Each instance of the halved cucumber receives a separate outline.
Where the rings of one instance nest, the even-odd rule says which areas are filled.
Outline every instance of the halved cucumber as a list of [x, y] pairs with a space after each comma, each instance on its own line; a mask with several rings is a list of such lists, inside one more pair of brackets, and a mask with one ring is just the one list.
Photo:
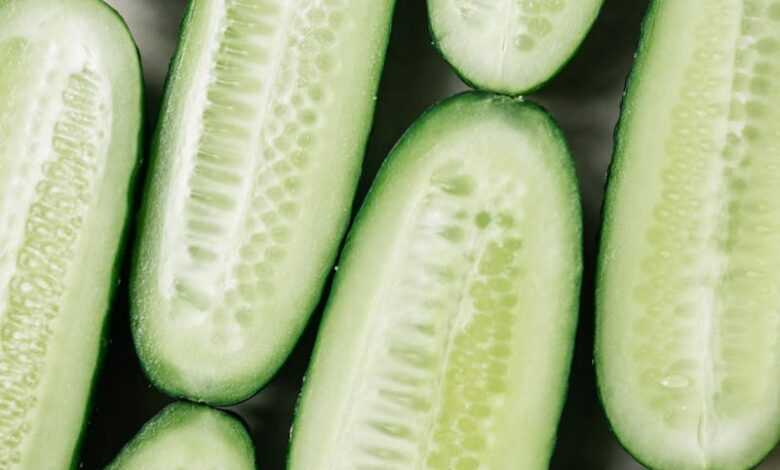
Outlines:
[[193, 0], [183, 26], [181, 42], [172, 68], [152, 164], [132, 285], [133, 326], [136, 345], [144, 366], [152, 381], [169, 394], [217, 404], [235, 403], [252, 395], [271, 377], [290, 352], [315, 304], [334, 260], [350, 211], [372, 114], [392, 13], [393, 0]]
[[553, 77], [575, 53], [597, 16], [604, 0], [427, 0], [432, 34], [436, 45], [446, 59], [466, 82], [480, 89], [513, 95], [517, 95], [534, 90]]
[[107, 310], [116, 279], [122, 237], [126, 222], [131, 178], [137, 163], [142, 116], [142, 82], [137, 52], [129, 32], [117, 14], [99, 0], [0, 0], [0, 469], [61, 469], [73, 464], [78, 443], [86, 417], [89, 397], [97, 366]]
[[547, 114], [532, 104], [492, 95], [469, 93], [448, 100], [429, 111], [403, 137], [384, 165], [350, 233], [305, 386], [293, 434], [291, 470], [334, 468], [431, 469], [543, 469], [548, 463], [564, 398], [576, 322], [581, 269], [581, 222], [576, 180], [563, 136]]
[[106, 470], [169, 470], [176, 469], [199, 470], [256, 470], [254, 447], [244, 425], [237, 419], [224, 412], [201, 405], [179, 402], [168, 406], [145, 425], [138, 434], [123, 449]]
[[638, 59], [627, 91], [608, 188], [598, 280], [597, 370], [604, 406], [619, 439], [635, 457], [654, 469], [745, 469], [757, 463], [775, 444], [780, 436], [780, 272], [780, 200], [777, 189], [780, 182], [780, 86], [775, 77], [780, 68], [780, 2], [773, 0], [655, 0], [645, 23]]

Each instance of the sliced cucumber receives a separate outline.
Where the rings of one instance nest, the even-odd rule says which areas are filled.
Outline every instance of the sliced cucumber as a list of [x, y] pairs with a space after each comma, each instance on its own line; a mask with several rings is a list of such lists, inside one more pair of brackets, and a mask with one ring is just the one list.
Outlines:
[[99, 358], [106, 315], [116, 278], [121, 242], [126, 222], [131, 178], [137, 163], [142, 115], [142, 82], [137, 52], [129, 32], [117, 14], [99, 0], [0, 0], [0, 469], [62, 469], [74, 463], [76, 450], [88, 410], [88, 402]]
[[199, 470], [256, 470], [254, 449], [251, 439], [242, 423], [237, 419], [226, 413], [201, 405], [180, 402], [168, 406], [144, 426], [136, 437], [127, 444], [106, 470], [167, 470], [176, 469]]
[[320, 291], [334, 260], [348, 218], [367, 137], [392, 14], [393, 0], [193, 0], [183, 27], [181, 42], [172, 69], [155, 148], [132, 287], [134, 336], [143, 364], [153, 383], [172, 395], [218, 404], [234, 403], [250, 396], [269, 379], [287, 357], [319, 299]]
[[575, 53], [597, 16], [604, 0], [427, 0], [432, 34], [436, 45], [446, 59], [466, 82], [480, 89], [513, 95], [517, 95], [534, 90], [553, 77]]
[[543, 469], [548, 462], [565, 393], [576, 322], [581, 269], [581, 220], [575, 176], [563, 137], [548, 115], [534, 105], [492, 95], [473, 93], [455, 97], [432, 109], [407, 132], [384, 165], [348, 239], [306, 384], [294, 430], [290, 469], [299, 470], [331, 468], [434, 469]]
[[653, 469], [745, 469], [757, 463], [780, 438], [780, 288], [780, 237], [780, 200], [776, 191], [780, 182], [780, 87], [774, 75], [780, 68], [780, 2], [773, 0], [693, 0], [654, 2], [645, 24], [637, 63], [626, 96], [609, 183], [598, 278], [597, 368], [603, 404], [618, 437], [632, 454]]

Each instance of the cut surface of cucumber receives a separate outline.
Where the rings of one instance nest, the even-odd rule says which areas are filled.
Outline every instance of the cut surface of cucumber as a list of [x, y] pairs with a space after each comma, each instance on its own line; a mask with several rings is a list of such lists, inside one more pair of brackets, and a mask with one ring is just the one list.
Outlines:
[[179, 402], [168, 406], [143, 427], [136, 437], [130, 441], [106, 470], [167, 470], [176, 469], [199, 470], [256, 470], [254, 447], [245, 427], [238, 419], [224, 412], [201, 405]]
[[743, 469], [755, 465], [773, 448], [780, 434], [780, 270], [780, 199], [777, 194], [780, 177], [780, 87], [775, 75], [780, 69], [780, 2], [767, 0], [654, 1], [644, 27], [639, 53], [627, 90], [608, 187], [598, 276], [597, 369], [603, 403], [618, 438], [637, 459], [655, 469]]
[[431, 30], [435, 44], [446, 59], [466, 82], [480, 89], [513, 95], [518, 95], [535, 89], [553, 77], [575, 53], [597, 16], [604, 0], [427, 0]]
[[116, 13], [98, 0], [0, 0], [0, 469], [68, 468], [72, 463], [87, 414], [89, 397], [99, 358], [99, 353], [126, 221], [131, 180], [137, 162], [142, 115], [142, 82], [137, 52], [130, 34]]
[[294, 428], [290, 470], [350, 468], [414, 469], [546, 469], [564, 397], [576, 323], [581, 269], [581, 227], [579, 202], [573, 167], [562, 134], [544, 111], [532, 104], [481, 93], [469, 93], [448, 100], [429, 111], [406, 133], [386, 161], [349, 235], [308, 374]]
[[350, 212], [372, 114], [393, 8], [393, 0], [193, 0], [183, 26], [180, 46], [171, 71], [153, 156], [132, 283], [133, 328], [136, 346], [148, 375], [156, 385], [173, 395], [216, 404], [230, 404], [251, 396], [269, 379], [287, 357], [316, 304], [338, 249]]

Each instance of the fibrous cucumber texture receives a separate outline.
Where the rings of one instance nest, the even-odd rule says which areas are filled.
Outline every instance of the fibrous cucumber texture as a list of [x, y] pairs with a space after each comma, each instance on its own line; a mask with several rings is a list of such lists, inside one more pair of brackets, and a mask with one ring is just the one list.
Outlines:
[[122, 21], [101, 2], [90, 0], [67, 0], [54, 4], [40, 0], [8, 0], [0, 2], [0, 229], [0, 469], [66, 468], [72, 463], [85, 418], [91, 385], [96, 370], [104, 321], [113, 287], [127, 209], [132, 174], [136, 165], [141, 119], [141, 84], [140, 69], [134, 44]]
[[348, 217], [367, 135], [392, 12], [392, 1], [324, 0], [283, 1], [279, 0], [197, 0], [192, 3], [172, 71], [157, 141], [133, 283], [134, 332], [138, 350], [152, 381], [169, 393], [212, 403], [232, 403], [250, 396], [269, 379], [287, 356], [314, 306], [336, 253]]
[[771, 76], [780, 66], [780, 3], [767, 0], [723, 0], [680, 4], [657, 0], [646, 21], [639, 57], [628, 90], [609, 187], [600, 271], [597, 353], [601, 389], [607, 412], [619, 437], [630, 451], [653, 468], [698, 469], [747, 468], [757, 463], [777, 441], [780, 418], [780, 377], [777, 309], [780, 304], [775, 263], [779, 258], [777, 214], [780, 209], [774, 194], [780, 170], [776, 157], [780, 149], [780, 130], [776, 124], [780, 91]]
[[545, 468], [550, 455], [564, 392], [575, 323], [580, 270], [580, 222], [576, 185], [565, 144], [551, 119], [534, 105], [486, 94], [465, 94], [434, 107], [409, 130], [383, 166], [349, 236], [309, 372], [293, 434], [291, 469], [352, 467], [373, 468], [488, 469]]

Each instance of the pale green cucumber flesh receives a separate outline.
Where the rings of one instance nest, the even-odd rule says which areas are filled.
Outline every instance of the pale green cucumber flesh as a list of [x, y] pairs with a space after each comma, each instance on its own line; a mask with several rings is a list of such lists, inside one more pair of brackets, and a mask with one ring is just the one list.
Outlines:
[[772, 0], [655, 1], [645, 24], [638, 60], [627, 91], [608, 188], [598, 281], [597, 368], [602, 399], [616, 435], [631, 453], [649, 467], [659, 469], [744, 469], [756, 464], [773, 448], [780, 435], [780, 276], [780, 200], [778, 190], [780, 179], [780, 86], [775, 77], [780, 68], [780, 2]]
[[112, 289], [115, 284], [114, 272], [126, 221], [131, 178], [137, 163], [141, 122], [141, 75], [136, 49], [124, 24], [112, 10], [97, 0], [0, 0], [0, 445], [0, 469], [67, 468], [76, 464], [75, 452], [84, 425]]
[[435, 44], [446, 59], [466, 82], [479, 89], [513, 95], [518, 95], [534, 90], [554, 76], [575, 53], [598, 15], [603, 0], [427, 0], [431, 30]]
[[224, 412], [201, 405], [179, 402], [170, 405], [149, 421], [141, 430], [122, 450], [106, 470], [171, 470], [175, 469], [198, 470], [256, 470], [255, 451], [250, 437], [244, 425], [236, 418]]
[[333, 0], [194, 0], [183, 28], [181, 41], [171, 73], [155, 146], [131, 288], [135, 342], [145, 369], [154, 383], [168, 393], [217, 404], [235, 403], [252, 395], [272, 376], [291, 350], [317, 300], [335, 257], [350, 211], [370, 123], [391, 20], [393, 0]]
[[452, 98], [432, 109], [407, 132], [385, 163], [349, 235], [307, 378], [294, 426], [290, 470], [353, 468], [412, 469], [546, 469], [565, 393], [576, 321], [581, 269], [581, 219], [575, 176], [562, 135], [548, 115], [534, 105], [492, 95], [472, 93]]

